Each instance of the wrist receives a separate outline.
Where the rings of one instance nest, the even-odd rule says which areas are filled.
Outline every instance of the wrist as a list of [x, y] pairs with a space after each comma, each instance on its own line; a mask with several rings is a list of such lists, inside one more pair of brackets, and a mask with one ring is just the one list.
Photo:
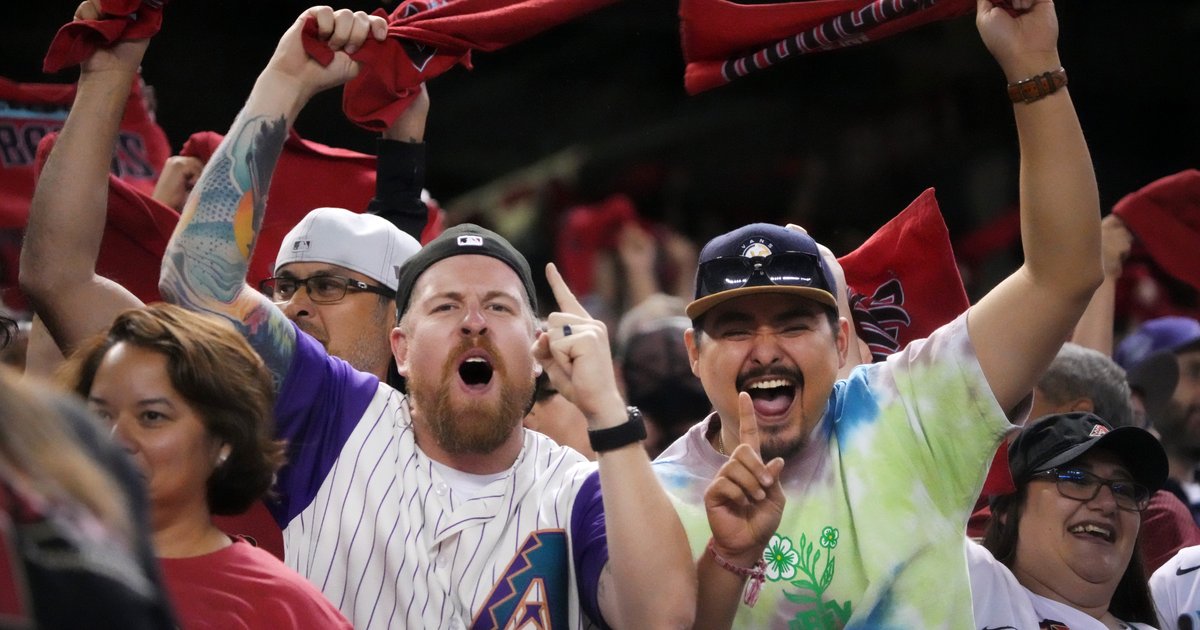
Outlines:
[[745, 580], [746, 584], [742, 601], [747, 605], [753, 607], [757, 601], [758, 595], [765, 580], [766, 572], [765, 562], [760, 555], [751, 565], [739, 564], [732, 560], [721, 555], [716, 547], [714, 539], [710, 538], [707, 548], [707, 553], [716, 565], [728, 572]]
[[589, 430], [602, 430], [623, 424], [628, 421], [628, 415], [625, 403], [619, 396], [614, 395], [599, 404], [592, 407], [593, 411], [581, 409], [587, 420]]

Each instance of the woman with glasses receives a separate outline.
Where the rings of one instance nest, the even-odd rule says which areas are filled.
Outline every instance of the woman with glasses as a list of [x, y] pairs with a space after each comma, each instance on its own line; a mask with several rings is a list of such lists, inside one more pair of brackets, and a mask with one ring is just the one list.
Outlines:
[[1009, 464], [1017, 492], [993, 499], [993, 515], [981, 545], [967, 542], [976, 627], [985, 628], [1152, 628], [1157, 620], [1137, 547], [1142, 514], [1153, 491], [1161, 487], [1167, 476], [1167, 459], [1159, 442], [1147, 431], [1134, 427], [1113, 428], [1103, 420], [1085, 411], [1050, 415], [1030, 422], [1009, 447]]

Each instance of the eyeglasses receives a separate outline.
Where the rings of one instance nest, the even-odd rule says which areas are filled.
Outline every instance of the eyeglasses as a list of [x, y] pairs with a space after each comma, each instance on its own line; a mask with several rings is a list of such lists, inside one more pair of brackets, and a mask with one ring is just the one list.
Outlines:
[[307, 278], [287, 277], [276, 277], [268, 278], [260, 282], [259, 290], [277, 303], [290, 301], [301, 285], [305, 287], [311, 301], [318, 304], [326, 304], [338, 302], [344, 298], [348, 292], [368, 292], [394, 298], [395, 292], [385, 287], [375, 286], [347, 277], [332, 275], [315, 275]]
[[765, 286], [770, 285], [812, 287], [832, 292], [820, 266], [820, 260], [816, 255], [799, 252], [785, 252], [762, 257], [748, 257], [740, 256], [720, 257], [701, 263], [698, 269], [699, 295], [704, 296], [748, 286]]
[[1141, 512], [1147, 507], [1150, 497], [1150, 491], [1142, 485], [1128, 481], [1104, 479], [1092, 473], [1076, 468], [1054, 468], [1034, 473], [1033, 477], [1044, 477], [1055, 481], [1058, 492], [1064, 497], [1080, 501], [1090, 501], [1098, 495], [1101, 486], [1108, 486], [1118, 507], [1128, 511]]

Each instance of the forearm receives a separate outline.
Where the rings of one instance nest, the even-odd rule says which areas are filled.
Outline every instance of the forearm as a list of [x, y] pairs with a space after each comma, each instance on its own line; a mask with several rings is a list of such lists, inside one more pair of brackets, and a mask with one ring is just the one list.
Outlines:
[[[698, 585], [697, 608], [694, 627], [698, 630], [727, 630], [733, 627], [733, 623], [746, 585], [747, 578], [735, 574], [717, 565], [710, 554], [706, 551], [701, 554], [697, 563]], [[745, 566], [750, 566], [754, 562], [748, 562]]]
[[650, 467], [648, 456], [639, 442], [618, 449], [600, 453], [598, 457], [604, 504], [610, 568], [613, 575], [607, 587], [613, 590], [612, 605], [604, 606], [603, 613], [611, 626], [621, 628], [690, 627], [695, 611], [696, 581], [695, 567], [684, 530], [674, 509]]
[[1096, 291], [1076, 326], [1072, 341], [1082, 346], [1096, 350], [1112, 357], [1114, 332], [1114, 314], [1117, 278], [1106, 275], [1101, 285]]
[[386, 219], [419, 241], [428, 221], [428, 209], [421, 197], [425, 176], [425, 143], [404, 142], [382, 138], [377, 143], [376, 193], [366, 210], [370, 213]]
[[[1072, 300], [1081, 311], [1102, 279], [1100, 248], [1100, 211], [1097, 185], [1089, 152], [1067, 88], [1034, 102], [1014, 104], [1021, 154], [1020, 181], [1020, 202], [1022, 210], [1022, 237], [1026, 269], [1036, 283], [1054, 289], [1059, 295]], [[1054, 68], [1047, 67], [1034, 71], [1032, 63], [1023, 66], [1027, 75], [1008, 79], [1016, 81]], [[1056, 58], [1043, 63], [1058, 63]]]
[[247, 104], [207, 164], [185, 208], [164, 256], [159, 288], [165, 300], [196, 310], [211, 312], [227, 318], [240, 328], [279, 378], [285, 371], [295, 334], [281, 313], [259, 294], [246, 286], [245, 279], [253, 246], [262, 223], [271, 176], [291, 124], [305, 98], [293, 84], [266, 71], [258, 80]]
[[32, 201], [25, 242], [22, 251], [21, 287], [35, 300], [43, 294], [89, 280], [93, 272], [105, 221], [107, 202], [107, 179], [119, 126], [135, 75], [133, 71], [112, 70], [100, 73], [85, 73], [81, 76], [76, 97], [65, 124], [43, 169]]

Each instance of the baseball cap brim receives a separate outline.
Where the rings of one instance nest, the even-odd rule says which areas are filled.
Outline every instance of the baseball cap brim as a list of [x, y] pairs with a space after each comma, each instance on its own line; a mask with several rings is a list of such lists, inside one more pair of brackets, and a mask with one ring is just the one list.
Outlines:
[[1140, 428], [1134, 427], [1118, 427], [1102, 435], [1077, 445], [1036, 466], [1036, 470], [1045, 470], [1069, 463], [1096, 447], [1102, 448], [1116, 455], [1124, 464], [1136, 482], [1154, 491], [1161, 489], [1168, 476], [1168, 463], [1162, 446], [1152, 434]]
[[838, 307], [836, 301], [831, 293], [825, 290], [813, 287], [804, 287], [780, 285], [763, 285], [726, 290], [703, 297], [692, 302], [686, 307], [686, 314], [690, 319], [695, 320], [716, 306], [728, 300], [750, 295], [772, 293], [793, 295], [815, 301], [832, 308], [836, 311]]

